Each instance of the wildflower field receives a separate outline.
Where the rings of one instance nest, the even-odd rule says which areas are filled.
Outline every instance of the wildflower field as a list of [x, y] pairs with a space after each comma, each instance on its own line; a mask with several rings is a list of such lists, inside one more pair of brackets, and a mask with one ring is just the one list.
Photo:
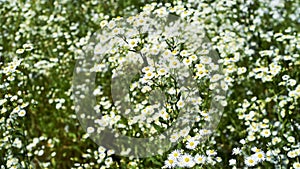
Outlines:
[[95, 0], [0, 0], [0, 157], [0, 169], [33, 169], [37, 168], [58, 169], [79, 169], [110, 168], [115, 169], [186, 168], [206, 169], [225, 168], [300, 169], [300, 0], [174, 0], [170, 1], [122, 0], [99, 1]]

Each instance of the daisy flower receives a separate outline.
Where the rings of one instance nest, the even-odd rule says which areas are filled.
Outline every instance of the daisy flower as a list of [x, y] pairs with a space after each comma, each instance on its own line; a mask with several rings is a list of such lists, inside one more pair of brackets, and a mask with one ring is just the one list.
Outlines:
[[184, 57], [189, 55], [189, 53], [185, 50], [184, 50], [180, 52], [180, 55]]
[[129, 47], [132, 48], [137, 46], [138, 44], [138, 40], [136, 39], [130, 39], [128, 42]]
[[257, 163], [258, 162], [254, 159], [256, 158], [253, 158], [251, 155], [249, 158], [248, 156], [245, 160], [245, 163], [247, 166], [252, 167], [256, 165]]
[[164, 68], [159, 68], [157, 72], [158, 75], [162, 76], [166, 74], [167, 72], [168, 71]]
[[206, 160], [206, 157], [204, 155], [200, 155], [198, 154], [194, 157], [194, 161], [198, 164], [204, 164]]
[[176, 159], [170, 158], [168, 158], [165, 162], [165, 167], [168, 168], [174, 168], [177, 164], [177, 163]]
[[115, 21], [110, 21], [107, 25], [109, 29], [113, 29], [116, 25]]
[[168, 157], [174, 159], [176, 159], [180, 157], [181, 155], [181, 154], [180, 150], [174, 150], [171, 154], [170, 153]]
[[33, 49], [33, 45], [31, 44], [24, 44], [22, 47], [27, 51], [31, 51]]
[[197, 56], [194, 54], [192, 55], [188, 58], [192, 61], [196, 61], [197, 60]]
[[87, 129], [87, 133], [89, 133], [89, 134], [94, 132], [96, 130], [92, 127], [88, 127]]
[[195, 141], [194, 139], [189, 139], [187, 143], [186, 144], [186, 148], [187, 148], [192, 150], [196, 148], [199, 143], [199, 141]]
[[261, 162], [265, 160], [265, 153], [261, 151], [259, 152], [258, 152], [254, 154], [254, 159], [255, 157], [256, 161]]
[[153, 78], [155, 74], [152, 72], [148, 72], [145, 74], [145, 78], [148, 79], [152, 79]]
[[212, 150], [206, 150], [206, 154], [209, 156], [213, 156], [217, 155], [217, 152], [216, 151], [211, 149]]
[[170, 68], [176, 68], [180, 67], [181, 63], [176, 59], [175, 59], [171, 61], [170, 64]]
[[203, 62], [205, 64], [210, 64], [212, 61], [213, 60], [209, 57], [205, 57], [207, 56], [201, 58], [201, 62]]
[[232, 154], [235, 155], [240, 155], [242, 151], [241, 150], [238, 146], [237, 148], [233, 148], [233, 150]]
[[229, 165], [232, 166], [232, 165], [236, 165], [236, 160], [234, 159], [230, 159], [229, 161]]
[[108, 23], [108, 21], [106, 20], [104, 20], [100, 22], [100, 24], [101, 28], [105, 27]]
[[181, 100], [179, 100], [176, 105], [177, 105], [178, 108], [180, 108], [184, 107], [185, 103]]
[[123, 34], [122, 29], [118, 28], [114, 28], [112, 31], [113, 35], [115, 35], [122, 34], [122, 32]]
[[288, 142], [293, 143], [295, 142], [295, 138], [292, 136], [290, 136], [287, 138]]
[[195, 164], [195, 163], [191, 155], [187, 154], [183, 154], [185, 155], [180, 156], [178, 162], [179, 160], [179, 166], [182, 167], [188, 167], [190, 168], [194, 166]]
[[173, 55], [177, 55], [179, 53], [178, 50], [174, 49], [176, 50], [174, 50], [170, 53]]
[[264, 129], [263, 131], [262, 129], [261, 135], [264, 137], [268, 137], [272, 134], [271, 133], [269, 129]]
[[154, 68], [149, 66], [145, 67], [142, 69], [143, 74], [144, 73], [149, 72], [153, 72]]
[[191, 128], [187, 127], [185, 128], [179, 131], [181, 132], [180, 133], [179, 132], [180, 136], [184, 137], [188, 135], [190, 130], [190, 129]]
[[15, 52], [18, 54], [20, 54], [24, 53], [24, 49], [19, 49]]
[[24, 117], [26, 115], [26, 111], [24, 110], [20, 110], [18, 113], [18, 114], [20, 117]]
[[211, 130], [205, 129], [201, 129], [199, 132], [200, 136], [203, 136], [208, 135], [212, 133]]
[[187, 58], [184, 58], [183, 60], [183, 64], [187, 66], [191, 65], [192, 62], [193, 61]]
[[173, 133], [170, 138], [171, 143], [172, 142], [176, 142], [179, 138], [179, 135], [177, 133]]
[[295, 162], [293, 165], [294, 168], [296, 169], [300, 169], [300, 163], [299, 162]]

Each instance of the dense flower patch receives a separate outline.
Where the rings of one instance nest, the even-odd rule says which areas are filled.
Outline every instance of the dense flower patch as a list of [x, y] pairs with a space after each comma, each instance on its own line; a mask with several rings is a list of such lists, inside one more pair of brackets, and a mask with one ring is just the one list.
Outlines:
[[[92, 1], [81, 2], [77, 1], [6, 1], [0, 0], [0, 133], [0, 168], [237, 168], [300, 168], [300, 107], [300, 37], [299, 33], [300, 27], [300, 3], [296, 0], [277, 0], [273, 1], [257, 0], [244, 1], [236, 0], [205, 1], [143, 2], [132, 1], [115, 3]], [[171, 134], [168, 142], [174, 144], [172, 148], [150, 157], [138, 158], [129, 155], [130, 151], [123, 150], [124, 156], [120, 156], [116, 150], [95, 143], [88, 137], [106, 127], [123, 135], [139, 138], [156, 136], [172, 126], [183, 109], [184, 114], [194, 113], [185, 120], [196, 124]], [[81, 94], [73, 83], [74, 70], [76, 62], [83, 60], [94, 34], [98, 32], [93, 51], [96, 56], [103, 56], [102, 62], [96, 62], [90, 70], [97, 73], [96, 86], [92, 93], [96, 98], [95, 112], [102, 115], [102, 118], [80, 116], [75, 98]], [[125, 96], [123, 102], [134, 106], [133, 117], [129, 109], [123, 114], [122, 104], [113, 99], [114, 94], [123, 93], [123, 88], [117, 88], [119, 84], [112, 80], [117, 77], [124, 77], [129, 65], [138, 63], [140, 71], [129, 81], [129, 97]], [[198, 89], [180, 86], [180, 76], [185, 75], [184, 70], [188, 70]], [[150, 93], [158, 89], [165, 91], [154, 97], [164, 96], [165, 103], [152, 103]], [[211, 112], [209, 108], [215, 98], [222, 107], [222, 111]], [[93, 126], [85, 126], [80, 123], [81, 119], [89, 118], [93, 120]], [[163, 24], [170, 15], [177, 17], [179, 22]], [[205, 38], [205, 43], [194, 43]], [[213, 91], [219, 91], [214, 96]]]

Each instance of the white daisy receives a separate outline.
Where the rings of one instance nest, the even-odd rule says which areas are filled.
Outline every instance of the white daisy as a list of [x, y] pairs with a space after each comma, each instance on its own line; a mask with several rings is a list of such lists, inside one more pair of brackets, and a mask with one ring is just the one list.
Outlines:
[[213, 60], [209, 57], [203, 56], [205, 57], [201, 57], [201, 62], [205, 64], [210, 64], [212, 61]]
[[123, 30], [119, 28], [114, 28], [112, 31], [113, 35], [118, 35], [123, 33]]
[[203, 136], [208, 135], [212, 133], [211, 130], [205, 129], [201, 129], [199, 132], [200, 136]]
[[237, 148], [233, 148], [233, 150], [232, 154], [235, 155], [240, 155], [242, 151], [241, 150], [238, 146]]
[[21, 110], [18, 112], [18, 116], [23, 117], [26, 115], [26, 111], [25, 110]]
[[179, 53], [178, 50], [174, 49], [176, 50], [174, 50], [170, 53], [175, 56], [176, 55]]
[[87, 129], [87, 133], [91, 134], [92, 133], [96, 130], [92, 127], [88, 127]]
[[254, 166], [258, 163], [257, 162], [251, 155], [249, 158], [248, 156], [245, 160], [245, 164], [250, 167]]
[[218, 74], [214, 74], [211, 79], [211, 82], [215, 82], [221, 79], [222, 77], [222, 75]]
[[262, 129], [261, 135], [264, 137], [268, 137], [272, 134], [271, 133], [269, 129], [264, 129], [263, 131]]
[[183, 58], [184, 57], [189, 55], [188, 51], [184, 50], [180, 52], [180, 54]]
[[168, 71], [164, 68], [159, 68], [157, 72], [158, 75], [162, 76], [166, 74], [167, 74]]
[[296, 169], [300, 169], [300, 163], [299, 162], [295, 162], [293, 165], [294, 168]]
[[115, 21], [110, 21], [107, 26], [108, 26], [109, 29], [113, 29], [116, 25]]
[[100, 24], [101, 28], [102, 28], [108, 24], [108, 21], [106, 20], [104, 20], [100, 22]]
[[138, 44], [138, 40], [136, 39], [130, 39], [128, 42], [129, 47], [132, 48], [137, 46]]
[[181, 167], [188, 167], [190, 168], [194, 166], [195, 164], [195, 163], [191, 155], [187, 154], [183, 154], [185, 155], [180, 156], [178, 161], [179, 161], [178, 165]]
[[153, 72], [154, 68], [150, 66], [146, 66], [148, 67], [144, 67], [142, 70], [143, 73], [149, 72]]
[[192, 61], [196, 61], [197, 60], [197, 56], [193, 54], [194, 55], [192, 55], [188, 58]]
[[290, 136], [287, 138], [288, 142], [293, 143], [295, 142], [295, 138], [292, 136]]
[[295, 151], [289, 151], [287, 154], [288, 157], [291, 158], [295, 158], [297, 155]]
[[180, 131], [180, 136], [184, 137], [188, 135], [190, 130], [190, 129], [191, 128], [187, 127], [181, 130]]
[[176, 59], [175, 59], [171, 61], [170, 64], [170, 68], [177, 68], [181, 66], [181, 63]]
[[209, 156], [213, 156], [217, 155], [217, 152], [216, 151], [211, 149], [212, 150], [206, 150], [206, 154]]
[[204, 164], [206, 160], [206, 157], [204, 155], [200, 155], [198, 154], [194, 157], [194, 161], [198, 164]]
[[24, 49], [19, 49], [15, 52], [18, 54], [20, 54], [24, 53]]
[[261, 162], [265, 160], [265, 153], [261, 151], [260, 151], [254, 154], [254, 156], [255, 160], [259, 162]]
[[165, 162], [166, 169], [167, 168], [174, 168], [175, 167], [177, 163], [176, 159], [170, 158], [168, 158]]
[[31, 44], [24, 44], [22, 47], [27, 51], [31, 51], [33, 49], [33, 45]]
[[192, 149], [192, 150], [196, 148], [199, 143], [200, 142], [193, 139], [189, 139], [187, 143], [186, 144], [186, 148], [191, 149]]
[[170, 141], [173, 142], [177, 142], [178, 138], [179, 140], [179, 135], [177, 133], [173, 133], [170, 138]]
[[229, 165], [232, 166], [232, 165], [236, 165], [236, 160], [234, 159], [230, 159], [229, 161]]
[[184, 107], [185, 103], [181, 100], [179, 100], [176, 105], [177, 105], [178, 108], [180, 108]]
[[174, 152], [173, 150], [171, 154], [169, 154], [168, 158], [176, 159], [180, 157], [181, 155], [181, 154], [180, 150], [174, 150]]
[[198, 69], [196, 73], [196, 76], [201, 79], [203, 77], [208, 75], [208, 69], [207, 71], [204, 67], [203, 69]]
[[184, 58], [183, 60], [183, 64], [187, 66], [191, 65], [192, 62], [193, 61], [188, 58]]
[[150, 72], [146, 72], [145, 77], [147, 79], [151, 79], [156, 75], [154, 73], [149, 71]]

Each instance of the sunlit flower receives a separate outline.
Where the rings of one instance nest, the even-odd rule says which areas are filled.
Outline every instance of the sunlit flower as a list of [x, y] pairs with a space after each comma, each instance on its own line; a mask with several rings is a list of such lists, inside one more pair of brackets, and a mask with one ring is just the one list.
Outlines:
[[94, 132], [95, 131], [94, 127], [88, 127], [87, 129], [87, 133], [89, 133], [89, 134]]
[[188, 167], [190, 168], [194, 166], [195, 164], [195, 163], [192, 156], [188, 154], [182, 154], [184, 155], [180, 156], [178, 162], [179, 160], [178, 164], [179, 162], [179, 166], [184, 167]]
[[261, 162], [265, 160], [265, 156], [264, 152], [260, 151], [254, 154], [254, 156], [255, 160], [259, 162]]
[[229, 162], [230, 167], [231, 166], [236, 165], [236, 160], [234, 159], [230, 159]]
[[20, 110], [18, 113], [18, 114], [20, 117], [24, 117], [26, 115], [26, 111], [24, 110]]
[[176, 160], [171, 158], [168, 158], [165, 162], [165, 166], [168, 168], [174, 168], [177, 164]]
[[198, 154], [194, 157], [194, 161], [198, 164], [204, 164], [205, 162], [206, 157], [204, 155], [200, 155]]
[[206, 150], [206, 154], [209, 156], [213, 156], [217, 155], [217, 152], [216, 151], [211, 149], [212, 150]]
[[237, 148], [233, 148], [232, 153], [234, 155], [240, 155], [242, 151], [241, 150], [238, 146]]
[[15, 52], [18, 54], [20, 54], [24, 53], [25, 50], [23, 49], [19, 49]]
[[264, 137], [268, 137], [272, 134], [271, 133], [269, 129], [263, 129], [261, 133], [262, 136]]
[[186, 144], [186, 148], [191, 149], [195, 149], [199, 143], [199, 141], [195, 141], [194, 139], [189, 139], [187, 143]]
[[256, 165], [257, 163], [257, 162], [251, 155], [249, 158], [248, 156], [245, 160], [245, 164], [250, 167], [252, 167]]
[[128, 42], [129, 47], [131, 47], [132, 48], [137, 46], [138, 44], [138, 40], [136, 39], [130, 39]]
[[296, 169], [300, 169], [300, 163], [299, 162], [295, 162], [294, 164], [293, 162], [293, 167]]

